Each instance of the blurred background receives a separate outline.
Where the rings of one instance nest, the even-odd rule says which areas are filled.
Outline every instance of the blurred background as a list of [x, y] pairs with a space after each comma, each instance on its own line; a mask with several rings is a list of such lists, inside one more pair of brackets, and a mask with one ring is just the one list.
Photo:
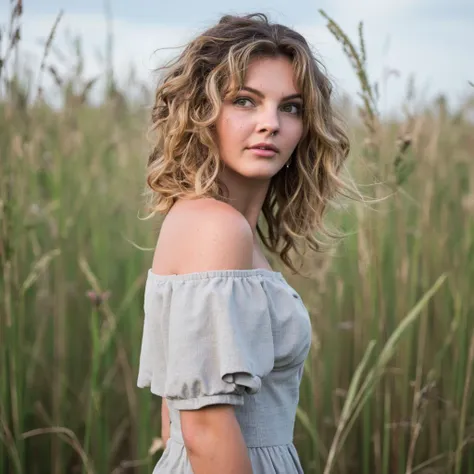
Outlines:
[[63, 0], [29, 2], [2, 0], [0, 14], [0, 474], [150, 473], [163, 451], [159, 398], [135, 387], [143, 319], [143, 289], [161, 219], [144, 220], [144, 172], [150, 146], [146, 136], [158, 67], [181, 51], [186, 42], [226, 14], [259, 12], [304, 34], [335, 84], [335, 103], [347, 121], [353, 146], [347, 169], [369, 202], [338, 201], [328, 214], [328, 223], [348, 235], [328, 252], [303, 256], [303, 276], [294, 276], [272, 254], [266, 257], [300, 293], [311, 314], [314, 336], [301, 387], [294, 440], [306, 474], [374, 474], [474, 474], [474, 220], [474, 4], [467, 0], [373, 1], [242, 0], [236, 5], [209, 0], [180, 2]]

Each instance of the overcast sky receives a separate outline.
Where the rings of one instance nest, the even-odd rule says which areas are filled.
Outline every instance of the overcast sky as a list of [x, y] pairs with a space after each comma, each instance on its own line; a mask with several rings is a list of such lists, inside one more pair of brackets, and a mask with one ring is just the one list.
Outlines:
[[[339, 45], [328, 31], [318, 9], [323, 8], [355, 41], [359, 20], [364, 22], [369, 75], [372, 82], [381, 82], [381, 111], [397, 109], [405, 94], [408, 78], [413, 74], [420, 99], [427, 99], [444, 92], [454, 105], [473, 90], [468, 85], [468, 80], [474, 81], [474, 0], [309, 0], [240, 0], [236, 2], [225, 2], [221, 0], [166, 0], [109, 0], [113, 16], [113, 29], [115, 41], [114, 62], [116, 72], [122, 84], [128, 75], [130, 63], [135, 65], [137, 76], [152, 86], [154, 82], [152, 71], [164, 58], [178, 53], [181, 49], [154, 53], [159, 48], [181, 45], [217, 21], [222, 14], [260, 12], [267, 13], [271, 20], [290, 26], [304, 35], [325, 63], [337, 89], [355, 98], [358, 87], [357, 79]], [[38, 70], [42, 50], [40, 40], [46, 38], [59, 11], [65, 10], [54, 44], [66, 52], [65, 30], [82, 36], [85, 53], [85, 73], [92, 76], [104, 69], [96, 51], [104, 52], [106, 35], [105, 2], [98, 0], [25, 0], [24, 5], [22, 48], [29, 53], [29, 64]], [[0, 0], [0, 23], [7, 23], [10, 0]], [[384, 74], [388, 69], [397, 70], [400, 76], [390, 76], [385, 90], [382, 85]]]

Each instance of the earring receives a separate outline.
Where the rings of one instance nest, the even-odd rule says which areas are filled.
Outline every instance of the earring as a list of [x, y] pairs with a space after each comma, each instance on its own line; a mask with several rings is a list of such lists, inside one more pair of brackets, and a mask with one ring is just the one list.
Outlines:
[[286, 164], [286, 168], [288, 169], [291, 163], [291, 158]]

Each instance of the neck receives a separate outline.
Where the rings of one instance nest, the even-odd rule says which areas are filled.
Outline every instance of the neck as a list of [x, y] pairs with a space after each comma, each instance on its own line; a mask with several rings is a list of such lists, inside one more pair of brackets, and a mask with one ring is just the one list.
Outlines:
[[268, 179], [262, 180], [248, 178], [232, 173], [227, 170], [221, 173], [220, 178], [223, 183], [227, 188], [228, 192], [228, 203], [240, 212], [246, 218], [250, 225], [255, 239], [257, 238], [257, 232], [256, 228], [258, 223], [258, 219], [269, 188], [270, 182]]

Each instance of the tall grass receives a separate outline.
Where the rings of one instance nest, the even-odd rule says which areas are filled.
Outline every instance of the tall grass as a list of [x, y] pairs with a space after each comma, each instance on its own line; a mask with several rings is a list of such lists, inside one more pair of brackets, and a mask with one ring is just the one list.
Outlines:
[[[51, 109], [37, 89], [27, 88], [19, 75], [4, 68], [0, 72], [4, 92], [0, 104], [0, 258], [1, 262], [0, 405], [0, 474], [149, 473], [161, 454], [159, 399], [135, 388], [143, 314], [142, 303], [144, 279], [151, 255], [160, 223], [138, 220], [147, 150], [145, 135], [147, 117], [144, 109], [129, 102], [111, 82], [101, 106], [90, 105], [89, 96], [96, 80], [82, 77], [80, 47], [76, 66], [69, 76], [62, 76], [49, 63], [46, 49], [42, 73], [52, 74], [65, 104], [60, 110]], [[350, 235], [332, 252], [305, 259], [304, 268], [311, 278], [293, 277], [275, 262], [301, 294], [311, 313], [315, 341], [305, 367], [298, 410], [295, 442], [306, 473], [328, 474], [474, 473], [474, 404], [473, 400], [474, 306], [471, 285], [474, 280], [474, 126], [468, 117], [474, 106], [472, 98], [456, 111], [450, 111], [443, 97], [415, 113], [406, 111], [404, 120], [382, 120], [377, 110], [377, 96], [367, 75], [363, 28], [359, 27], [359, 46], [355, 45], [324, 12], [329, 28], [344, 49], [361, 83], [359, 119], [350, 124], [353, 142], [350, 170], [357, 182], [379, 183], [362, 191], [377, 201], [366, 205], [350, 203], [331, 212], [330, 219]], [[15, 58], [20, 35], [21, 2], [16, 2], [2, 57]]]

